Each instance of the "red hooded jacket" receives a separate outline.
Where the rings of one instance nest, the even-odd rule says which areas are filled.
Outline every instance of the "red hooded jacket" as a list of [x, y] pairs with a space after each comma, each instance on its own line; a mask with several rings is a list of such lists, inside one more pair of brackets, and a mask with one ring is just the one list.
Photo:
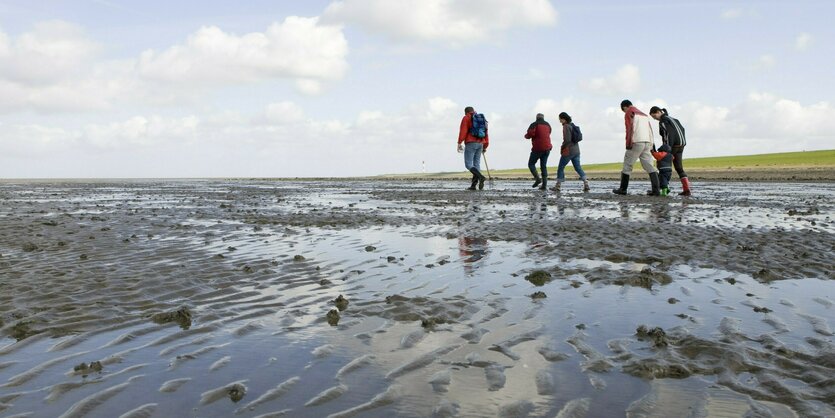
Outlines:
[[472, 117], [473, 113], [467, 113], [462, 119], [460, 126], [458, 141], [458, 144], [464, 143], [479, 142], [483, 143], [483, 149], [486, 151], [489, 145], [489, 133], [486, 134], [484, 138], [479, 138], [474, 136], [470, 134], [470, 130], [472, 127]]
[[550, 124], [544, 120], [538, 120], [530, 125], [524, 137], [532, 140], [532, 152], [540, 152], [549, 151], [552, 149], [552, 145], [550, 137], [552, 130]]

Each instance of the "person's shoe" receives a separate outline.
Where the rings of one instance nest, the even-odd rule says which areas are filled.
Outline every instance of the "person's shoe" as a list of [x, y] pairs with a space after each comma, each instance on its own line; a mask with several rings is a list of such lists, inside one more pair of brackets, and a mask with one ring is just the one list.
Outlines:
[[467, 190], [477, 190], [476, 187], [478, 183], [478, 178], [474, 173], [472, 178], [471, 185]]
[[590, 186], [588, 180], [583, 180], [583, 192], [589, 192], [590, 190]]
[[547, 178], [544, 178], [543, 177], [541, 187], [540, 185], [539, 190], [544, 191], [548, 190], [547, 189]]
[[622, 173], [621, 174], [620, 187], [615, 189], [613, 189], [613, 193], [620, 195], [626, 195], [630, 177], [629, 175]]
[[661, 187], [660, 195], [663, 196], [668, 196], [670, 192], [670, 191], [669, 187], [663, 187], [662, 189]]
[[541, 184], [542, 183], [542, 179], [540, 177], [536, 177], [535, 180], [535, 181], [531, 187], [534, 188], [535, 188]]
[[652, 196], [660, 196], [660, 183], [659, 176], [658, 172], [654, 172], [649, 174], [651, 183], [651, 190], [647, 192], [647, 195]]
[[559, 193], [561, 190], [561, 186], [562, 182], [558, 180], [556, 183], [550, 190]]
[[681, 180], [683, 191], [679, 193], [679, 195], [684, 196], [691, 196], [690, 183], [688, 178], [684, 176]]
[[478, 190], [483, 190], [484, 188], [485, 179], [487, 179], [483, 176], [479, 179], [478, 184]]

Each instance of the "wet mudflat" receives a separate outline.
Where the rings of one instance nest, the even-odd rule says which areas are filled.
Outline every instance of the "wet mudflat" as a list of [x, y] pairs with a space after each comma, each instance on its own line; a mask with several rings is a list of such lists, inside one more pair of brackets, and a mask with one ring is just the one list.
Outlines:
[[637, 182], [626, 198], [608, 193], [615, 183], [598, 183], [585, 195], [574, 182], [559, 197], [528, 189], [528, 182], [500, 182], [481, 193], [463, 191], [463, 182], [388, 182], [151, 181], [145, 182], [0, 183], [0, 416], [64, 417], [198, 417], [497, 416], [508, 417], [835, 416], [835, 184], [696, 184], [697, 198], [651, 198], [636, 195], [646, 187]]

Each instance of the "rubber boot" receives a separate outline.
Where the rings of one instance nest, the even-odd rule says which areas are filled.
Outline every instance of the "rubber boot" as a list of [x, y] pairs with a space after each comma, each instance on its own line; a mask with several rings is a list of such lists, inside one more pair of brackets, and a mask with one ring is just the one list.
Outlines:
[[684, 196], [691, 196], [690, 183], [688, 178], [684, 176], [681, 180], [683, 191], [679, 193], [679, 195]]
[[620, 187], [616, 189], [613, 189], [613, 193], [621, 195], [626, 195], [630, 177], [629, 175], [622, 173], [621, 174]]
[[483, 190], [486, 178], [479, 170], [474, 167], [470, 169], [470, 170], [477, 179], [476, 181], [478, 186], [478, 190]]
[[474, 173], [473, 175], [471, 185], [467, 190], [476, 190], [476, 187], [478, 182], [478, 178]]
[[647, 192], [647, 195], [652, 196], [660, 196], [660, 181], [658, 172], [649, 173], [651, 184], [651, 190]]
[[538, 189], [544, 191], [547, 190], [547, 177], [542, 179], [542, 185]]
[[588, 180], [583, 180], [583, 192], [588, 192], [590, 191], [590, 187], [589, 182]]
[[542, 182], [542, 178], [538, 176], [535, 176], [535, 181], [531, 187], [534, 188], [535, 188], [541, 184]]

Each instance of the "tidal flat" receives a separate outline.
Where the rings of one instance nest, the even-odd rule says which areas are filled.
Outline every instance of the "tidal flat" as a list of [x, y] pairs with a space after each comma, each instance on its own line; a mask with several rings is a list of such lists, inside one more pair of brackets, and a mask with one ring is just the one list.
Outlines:
[[648, 184], [635, 181], [628, 196], [612, 195], [613, 182], [593, 182], [590, 194], [581, 192], [579, 182], [566, 182], [560, 195], [532, 190], [528, 181], [499, 181], [480, 192], [465, 191], [465, 181], [303, 181], [219, 180], [66, 181], [0, 182], [0, 416], [9, 417], [555, 417], [644, 417], [835, 416], [835, 183], [695, 183], [693, 198], [643, 196]]

